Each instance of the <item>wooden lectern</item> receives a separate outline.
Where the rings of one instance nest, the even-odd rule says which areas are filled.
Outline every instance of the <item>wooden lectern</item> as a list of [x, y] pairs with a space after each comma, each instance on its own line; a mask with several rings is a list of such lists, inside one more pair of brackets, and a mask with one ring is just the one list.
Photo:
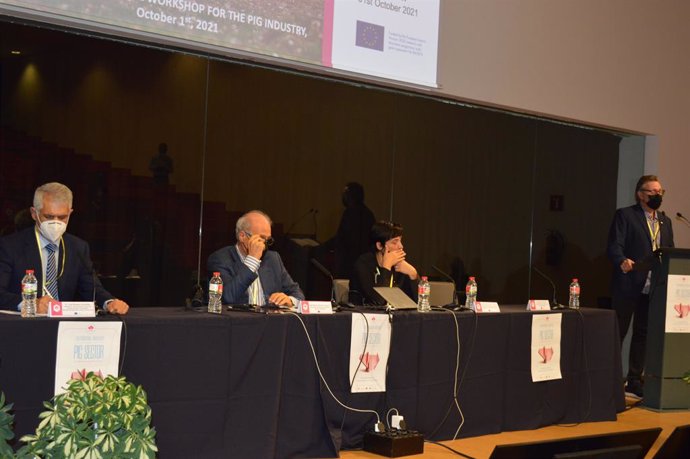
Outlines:
[[[667, 332], [666, 323], [669, 275], [687, 275], [690, 280], [690, 249], [662, 248], [655, 251], [655, 259], [652, 265], [652, 270], [645, 373], [644, 396], [643, 404], [647, 407], [660, 410], [690, 409], [690, 386], [681, 377], [690, 370], [690, 333]], [[670, 292], [673, 299], [677, 292]]]

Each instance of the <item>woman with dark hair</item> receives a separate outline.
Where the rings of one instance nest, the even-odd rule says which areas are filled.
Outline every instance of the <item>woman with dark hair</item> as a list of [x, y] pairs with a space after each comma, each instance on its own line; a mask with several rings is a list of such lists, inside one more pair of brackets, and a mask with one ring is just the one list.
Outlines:
[[402, 242], [403, 228], [395, 223], [384, 221], [379, 221], [372, 226], [370, 233], [371, 250], [361, 255], [355, 263], [354, 274], [350, 286], [350, 302], [357, 305], [385, 305], [386, 301], [375, 291], [373, 287], [400, 287], [412, 300], [417, 301], [417, 287], [418, 271], [407, 261]]

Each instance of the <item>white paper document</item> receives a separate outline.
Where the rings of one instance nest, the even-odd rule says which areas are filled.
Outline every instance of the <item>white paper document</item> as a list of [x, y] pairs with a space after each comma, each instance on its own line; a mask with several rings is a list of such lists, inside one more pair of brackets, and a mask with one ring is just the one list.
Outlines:
[[118, 368], [122, 322], [63, 321], [59, 323], [56, 354], [55, 391], [56, 395], [64, 392], [68, 382], [73, 379], [83, 379], [88, 372], [94, 372], [104, 377], [108, 375], [118, 376]]
[[536, 382], [559, 379], [562, 378], [560, 367], [561, 345], [561, 333], [562, 313], [554, 314], [540, 314], [532, 316], [531, 364], [532, 381]]
[[682, 275], [668, 275], [666, 311], [665, 330], [666, 333], [690, 333], [690, 276]]
[[351, 392], [386, 392], [386, 370], [389, 354], [391, 335], [391, 325], [388, 314], [370, 314], [352, 314], [351, 341], [349, 372], [350, 381], [353, 381]]

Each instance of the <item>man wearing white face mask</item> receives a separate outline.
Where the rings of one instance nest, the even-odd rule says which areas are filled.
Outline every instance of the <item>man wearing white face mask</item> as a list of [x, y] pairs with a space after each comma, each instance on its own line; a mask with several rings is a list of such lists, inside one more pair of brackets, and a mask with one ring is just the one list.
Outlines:
[[87, 242], [65, 232], [72, 212], [72, 191], [61, 183], [51, 182], [36, 188], [31, 215], [36, 224], [32, 227], [0, 239], [0, 309], [19, 310], [21, 305], [21, 280], [27, 269], [33, 269], [38, 280], [37, 313], [46, 313], [49, 301], [53, 299], [64, 301], [91, 301], [94, 297], [97, 305], [114, 314], [125, 314], [130, 307], [124, 301], [116, 299], [104, 289], [94, 274]]

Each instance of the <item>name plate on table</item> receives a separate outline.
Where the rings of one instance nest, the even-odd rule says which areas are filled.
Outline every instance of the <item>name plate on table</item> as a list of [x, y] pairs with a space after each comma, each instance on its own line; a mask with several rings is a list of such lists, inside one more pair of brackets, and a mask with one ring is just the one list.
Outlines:
[[51, 300], [48, 306], [48, 317], [60, 318], [71, 317], [96, 317], [95, 306], [93, 302], [63, 302]]
[[499, 304], [496, 302], [482, 302], [476, 301], [475, 306], [476, 306], [475, 313], [499, 313], [500, 311]]
[[311, 301], [303, 300], [299, 301], [298, 308], [298, 312], [302, 314], [332, 314], [333, 312], [332, 305], [330, 301]]
[[551, 309], [550, 305], [549, 300], [541, 300], [529, 299], [526, 310], [529, 311], [550, 311]]

